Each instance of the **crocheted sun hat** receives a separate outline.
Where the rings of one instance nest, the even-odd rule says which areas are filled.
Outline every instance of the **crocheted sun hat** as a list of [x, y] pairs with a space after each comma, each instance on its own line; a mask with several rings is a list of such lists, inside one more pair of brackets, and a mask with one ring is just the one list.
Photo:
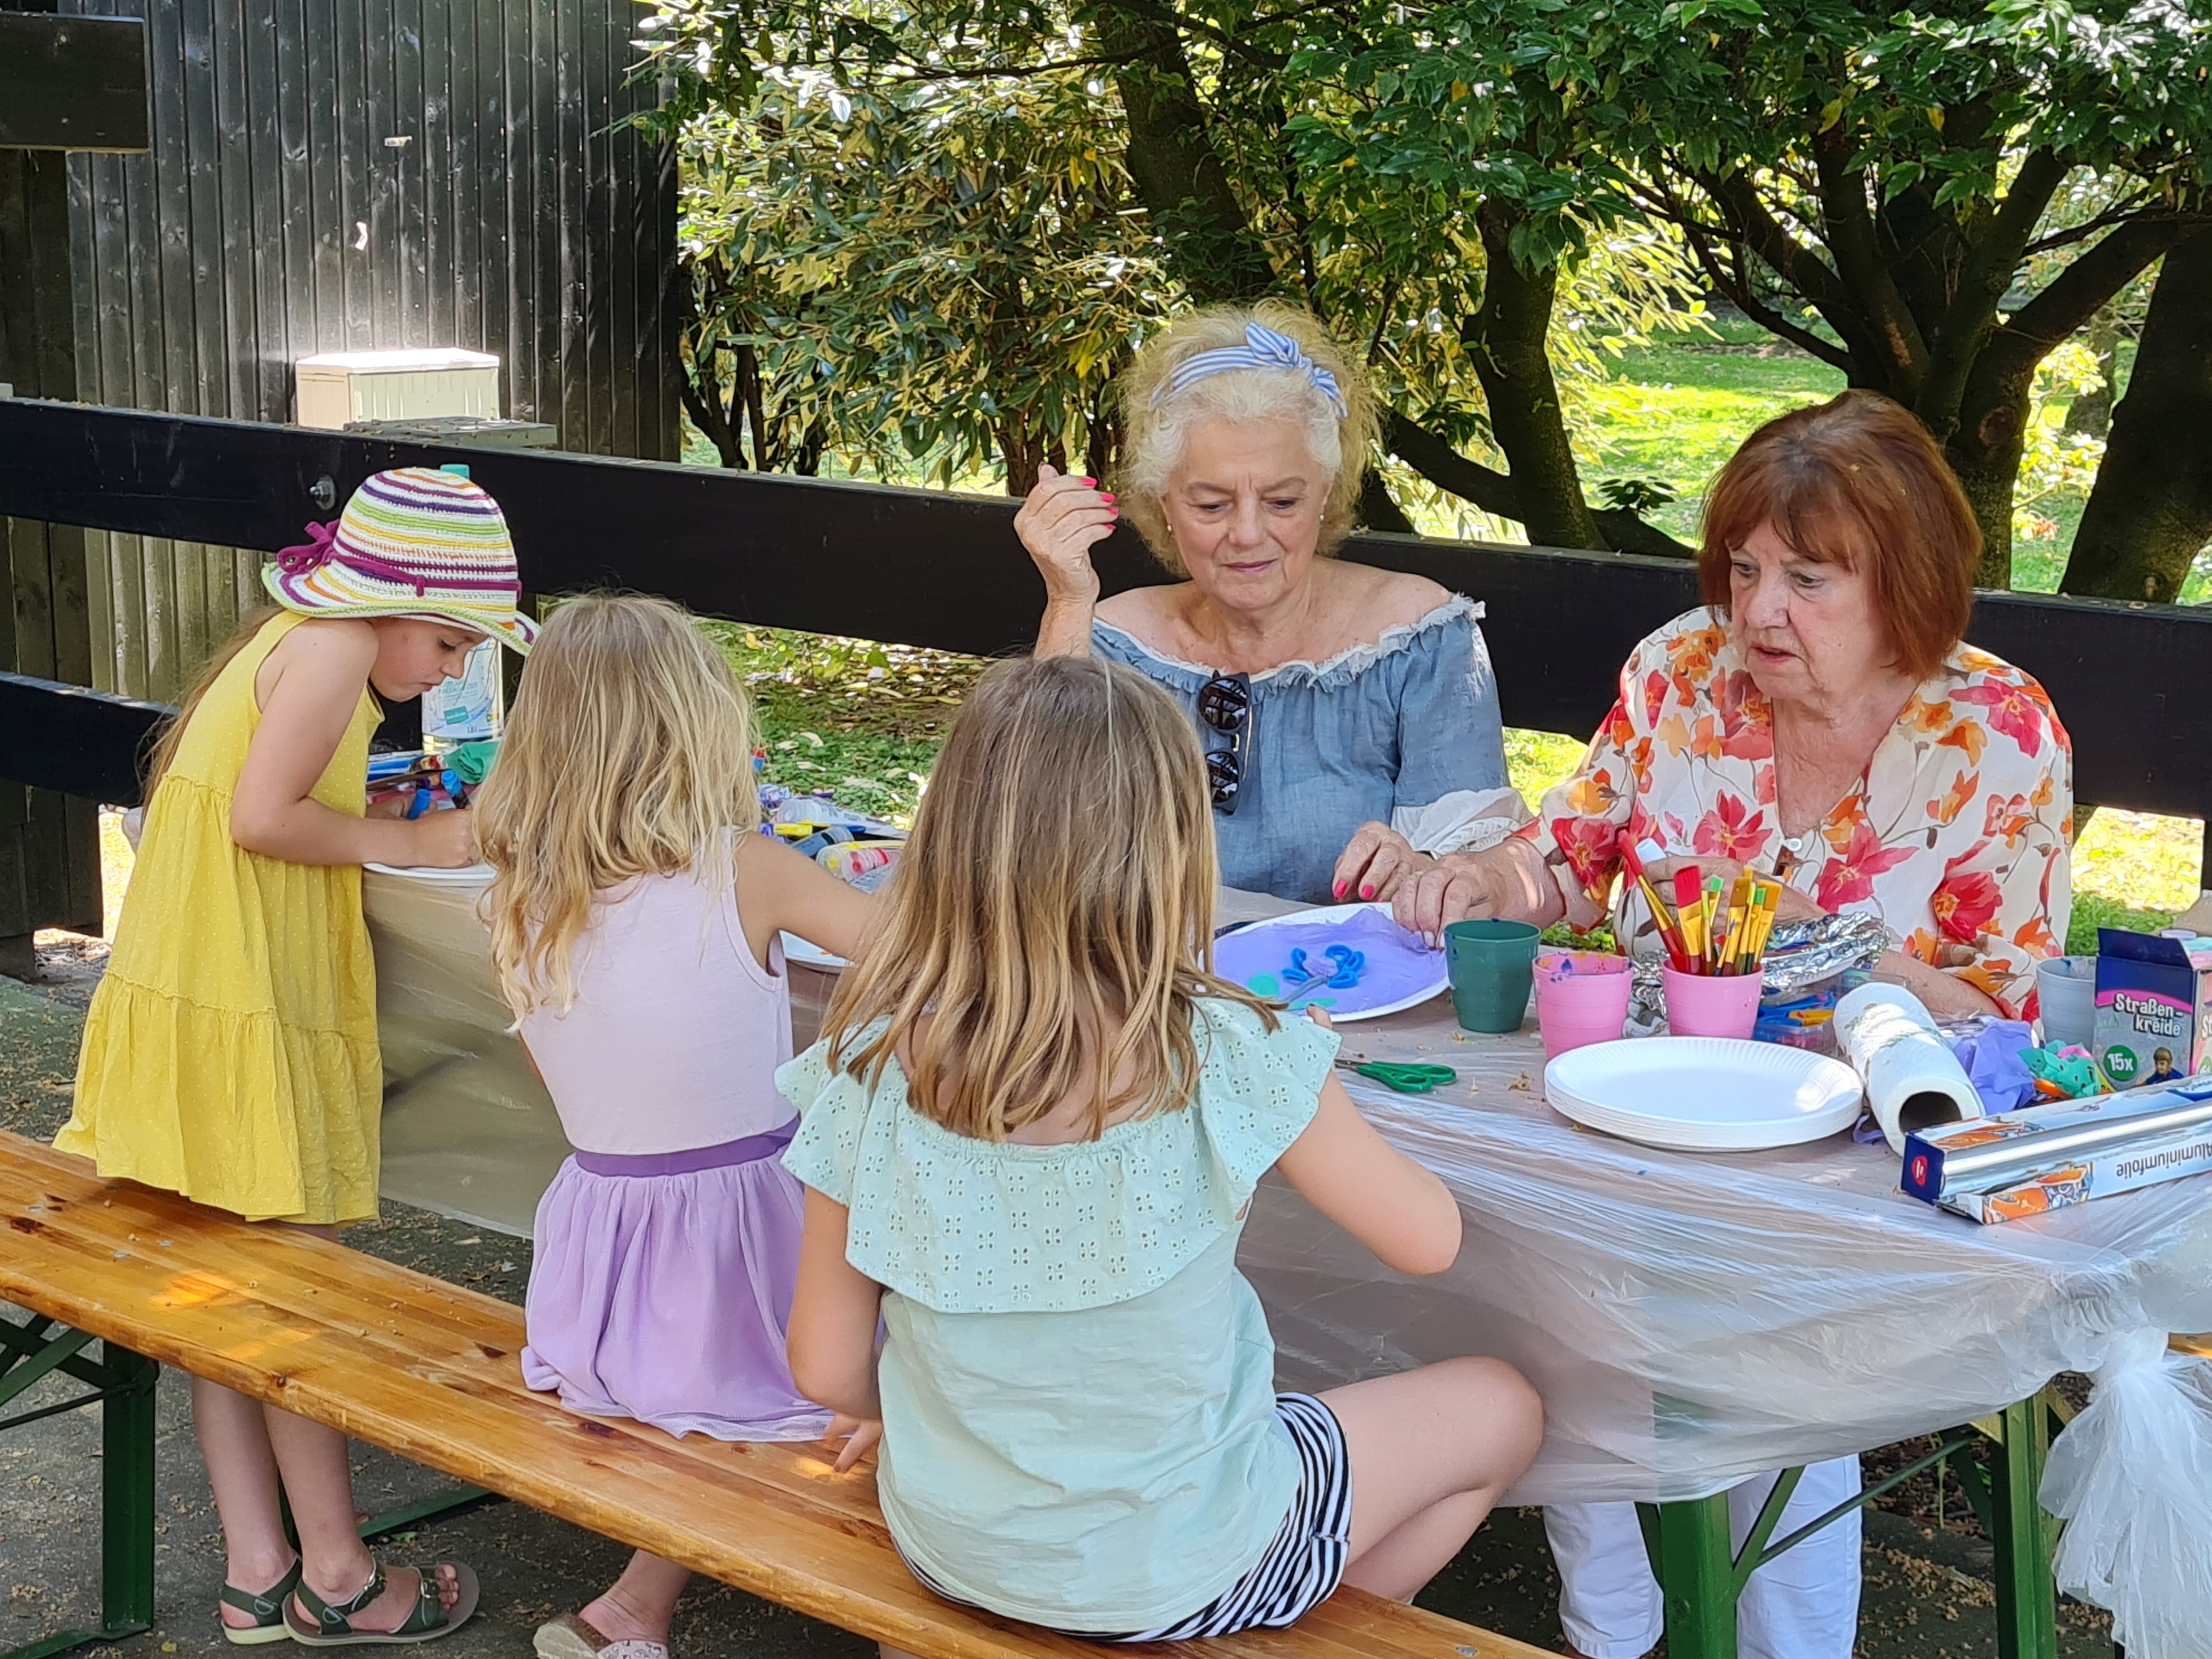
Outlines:
[[456, 471], [412, 466], [372, 475], [353, 493], [336, 525], [310, 525], [309, 543], [283, 550], [264, 571], [264, 584], [278, 604], [293, 611], [315, 616], [390, 617], [444, 620], [491, 635], [526, 655], [536, 636], [535, 624], [515, 608], [521, 590], [512, 540], [501, 508], [482, 489]]

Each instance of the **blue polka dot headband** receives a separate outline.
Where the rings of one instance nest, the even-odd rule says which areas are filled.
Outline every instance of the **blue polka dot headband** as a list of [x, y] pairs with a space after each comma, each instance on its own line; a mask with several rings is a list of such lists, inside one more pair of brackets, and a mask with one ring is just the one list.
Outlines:
[[1155, 405], [1200, 380], [1218, 374], [1249, 369], [1265, 369], [1303, 374], [1308, 383], [1328, 401], [1340, 420], [1348, 418], [1348, 405], [1334, 375], [1310, 359], [1291, 338], [1255, 322], [1246, 325], [1244, 345], [1218, 348], [1195, 354], [1177, 363], [1151, 400]]

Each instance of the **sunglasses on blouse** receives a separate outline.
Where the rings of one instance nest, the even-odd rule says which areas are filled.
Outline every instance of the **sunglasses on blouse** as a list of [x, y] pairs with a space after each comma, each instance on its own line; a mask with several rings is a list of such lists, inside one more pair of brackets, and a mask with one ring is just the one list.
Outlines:
[[1228, 747], [1209, 749], [1205, 758], [1212, 805], [1217, 811], [1234, 814], [1242, 783], [1250, 731], [1251, 696], [1248, 675], [1217, 674], [1200, 689], [1197, 701], [1197, 712], [1206, 726], [1230, 738]]

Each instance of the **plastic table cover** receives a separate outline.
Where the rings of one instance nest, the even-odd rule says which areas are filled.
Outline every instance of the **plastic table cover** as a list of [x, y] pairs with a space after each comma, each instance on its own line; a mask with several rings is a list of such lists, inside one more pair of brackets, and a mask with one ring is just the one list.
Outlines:
[[[2147, 1352], [2144, 1334], [2212, 1329], [2212, 1177], [2181, 1181], [2015, 1224], [1979, 1227], [1901, 1195], [1895, 1155], [1839, 1137], [1796, 1149], [1748, 1154], [1663, 1153], [1576, 1128], [1546, 1106], [1534, 1027], [1504, 1038], [1460, 1032], [1443, 997], [1413, 1011], [1344, 1030], [1345, 1086], [1389, 1140], [1437, 1172], [1461, 1200], [1467, 1242], [1454, 1268], [1426, 1279], [1388, 1272], [1271, 1176], [1249, 1222], [1243, 1262], [1269, 1310], [1286, 1387], [1326, 1386], [1463, 1352], [1497, 1354], [1522, 1368], [1545, 1396], [1549, 1424], [1543, 1454], [1511, 1496], [1516, 1501], [1700, 1498], [1764, 1470], [1855, 1452], [1978, 1417], [2030, 1395], [2061, 1370], [2096, 1371]], [[387, 1082], [385, 1189], [392, 1198], [520, 1233], [568, 1148], [493, 988], [471, 884], [371, 874], [363, 890], [378, 961]], [[1461, 1080], [1425, 1097], [1396, 1096], [1348, 1071], [1358, 1060], [1444, 1062]], [[794, 1016], [802, 1043], [818, 1021], [829, 978], [794, 969]], [[1224, 921], [1293, 907], [1228, 893]]]

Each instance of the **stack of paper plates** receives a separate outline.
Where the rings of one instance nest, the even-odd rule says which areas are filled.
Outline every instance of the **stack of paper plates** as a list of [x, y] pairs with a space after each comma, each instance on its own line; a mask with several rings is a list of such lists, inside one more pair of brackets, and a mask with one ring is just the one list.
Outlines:
[[1577, 1123], [1646, 1145], [1674, 1149], [1711, 1151], [1759, 1150], [1812, 1141], [1848, 1128], [1859, 1115], [1863, 1091], [1856, 1073], [1841, 1061], [1784, 1045], [1714, 1038], [1654, 1037], [1600, 1043], [1572, 1050], [1549, 1063], [1545, 1074], [1547, 1097], [1553, 1108]]
[[395, 866], [370, 861], [362, 867], [376, 873], [418, 880], [488, 885], [496, 873], [489, 864], [481, 862], [458, 867], [422, 866]]

